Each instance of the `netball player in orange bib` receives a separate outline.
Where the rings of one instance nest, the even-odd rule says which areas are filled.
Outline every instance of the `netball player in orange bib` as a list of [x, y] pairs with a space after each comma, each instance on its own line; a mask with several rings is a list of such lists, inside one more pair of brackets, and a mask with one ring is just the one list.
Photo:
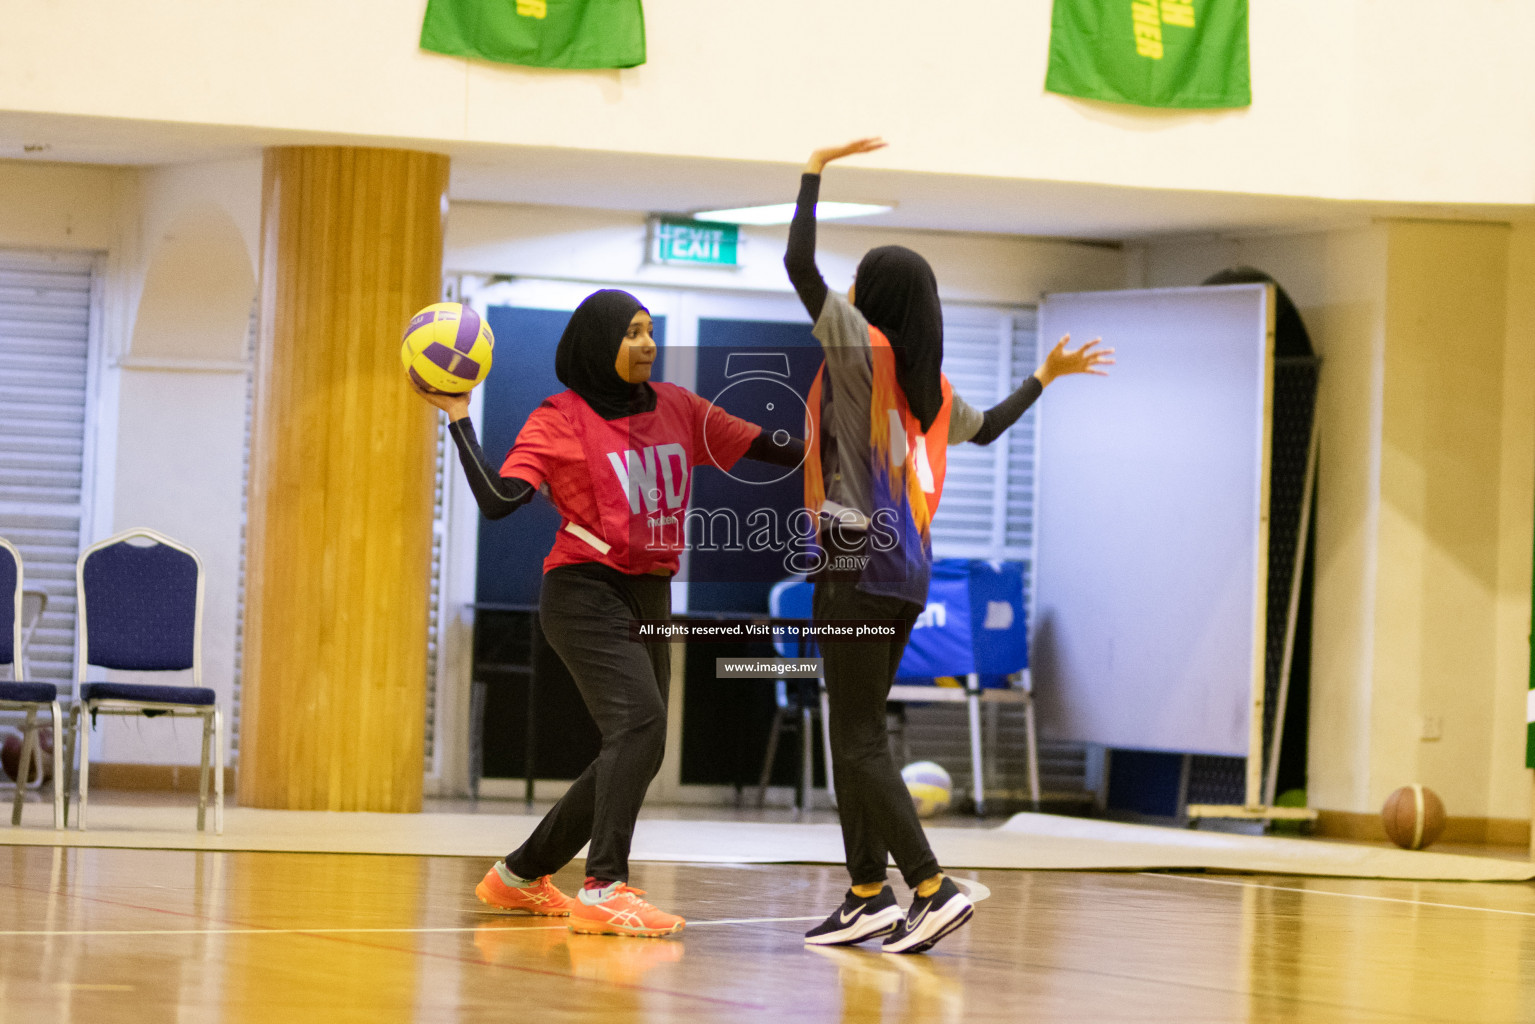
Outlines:
[[[574, 312], [556, 350], [556, 373], [569, 390], [548, 398], [531, 414], [498, 472], [486, 461], [468, 416], [468, 397], [419, 392], [449, 416], [451, 432], [477, 502], [487, 518], [504, 518], [543, 490], [562, 515], [562, 524], [544, 566], [538, 618], [549, 643], [567, 666], [602, 736], [600, 752], [522, 846], [494, 865], [475, 890], [479, 900], [501, 909], [568, 918], [572, 931], [659, 937], [682, 929], [683, 918], [658, 910], [628, 885], [630, 842], [642, 799], [663, 758], [669, 666], [669, 645], [631, 640], [630, 620], [662, 620], [670, 615], [670, 579], [678, 568], [693, 469], [701, 464], [727, 470], [742, 456], [794, 468], [804, 459], [801, 441], [776, 443], [757, 426], [729, 415], [684, 388], [648, 380], [656, 353], [650, 314], [635, 297], [621, 290], [592, 293]], [[549, 879], [589, 841], [585, 885], [573, 899], [560, 892]]]
[[[1070, 373], [1102, 374], [1113, 350], [1096, 350], [1097, 340], [1069, 351], [1064, 337], [1036, 372], [1005, 400], [983, 413], [966, 404], [942, 374], [942, 313], [934, 273], [921, 255], [900, 246], [881, 246], [865, 254], [846, 297], [829, 291], [815, 264], [815, 211], [822, 167], [833, 160], [882, 148], [886, 143], [874, 137], [815, 152], [805, 167], [785, 260], [791, 281], [811, 318], [826, 359], [808, 398], [805, 503], [817, 516], [823, 564], [814, 575], [814, 620], [897, 620], [904, 627], [889, 643], [821, 642], [837, 803], [852, 886], [840, 908], [805, 936], [809, 944], [844, 945], [883, 935], [885, 952], [921, 953], [970, 919], [972, 905], [934, 858], [888, 746], [884, 705], [911, 628], [926, 601], [932, 561], [930, 523], [942, 496], [946, 446], [968, 441], [987, 445], [1017, 420], [1053, 379]], [[885, 882], [889, 855], [916, 896], [904, 914]]]

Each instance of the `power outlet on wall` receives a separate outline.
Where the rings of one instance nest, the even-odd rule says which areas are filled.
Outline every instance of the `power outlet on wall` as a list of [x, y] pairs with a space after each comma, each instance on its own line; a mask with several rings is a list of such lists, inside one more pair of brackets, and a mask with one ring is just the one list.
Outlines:
[[1442, 738], [1443, 724], [1442, 717], [1437, 715], [1426, 715], [1422, 718], [1420, 738], [1425, 741], [1435, 741]]

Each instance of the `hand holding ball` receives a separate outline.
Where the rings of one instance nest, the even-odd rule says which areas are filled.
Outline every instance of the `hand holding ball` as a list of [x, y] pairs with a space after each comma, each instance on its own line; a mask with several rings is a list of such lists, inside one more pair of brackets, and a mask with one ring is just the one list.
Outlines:
[[1413, 850], [1426, 848], [1439, 838], [1446, 824], [1446, 813], [1443, 803], [1433, 791], [1419, 784], [1398, 788], [1388, 797], [1382, 811], [1382, 819], [1388, 837], [1399, 847]]
[[401, 360], [413, 384], [420, 390], [448, 395], [465, 394], [484, 380], [491, 367], [494, 338], [489, 325], [470, 307], [456, 302], [440, 302], [425, 307], [413, 317], [406, 329], [401, 349]]

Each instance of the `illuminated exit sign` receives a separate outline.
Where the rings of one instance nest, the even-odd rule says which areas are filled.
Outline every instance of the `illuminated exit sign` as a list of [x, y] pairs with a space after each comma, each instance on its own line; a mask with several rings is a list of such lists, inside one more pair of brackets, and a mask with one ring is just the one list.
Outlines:
[[732, 267], [737, 266], [739, 227], [734, 224], [699, 221], [683, 218], [657, 217], [652, 219], [650, 257], [653, 262], [667, 264], [702, 265]]

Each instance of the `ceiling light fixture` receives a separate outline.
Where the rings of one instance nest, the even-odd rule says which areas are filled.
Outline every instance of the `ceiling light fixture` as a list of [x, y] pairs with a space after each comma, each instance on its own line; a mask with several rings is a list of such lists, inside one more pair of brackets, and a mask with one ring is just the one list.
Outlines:
[[[691, 214], [694, 220], [744, 225], [767, 225], [786, 224], [791, 221], [795, 210], [795, 203], [783, 203], [758, 206], [702, 211]], [[870, 216], [887, 212], [894, 208], [894, 204], [875, 204], [819, 201], [815, 212], [818, 220], [828, 220]]]

